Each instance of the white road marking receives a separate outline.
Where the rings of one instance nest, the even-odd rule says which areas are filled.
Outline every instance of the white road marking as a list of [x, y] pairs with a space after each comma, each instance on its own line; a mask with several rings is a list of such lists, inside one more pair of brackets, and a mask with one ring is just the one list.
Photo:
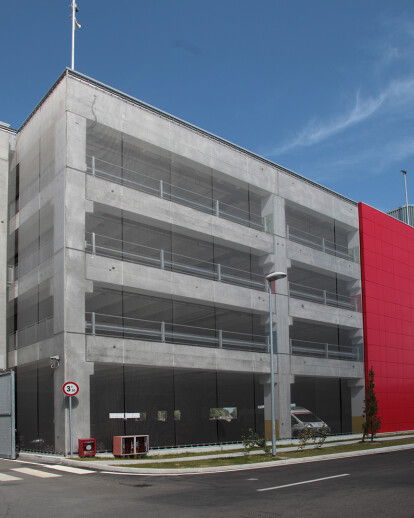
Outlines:
[[89, 470], [81, 468], [74, 467], [61, 465], [43, 465], [49, 469], [57, 470], [75, 474], [81, 474], [96, 473], [96, 471]]
[[61, 475], [53, 473], [50, 473], [30, 468], [14, 468], [11, 470], [21, 473], [41, 478], [61, 477]]
[[299, 482], [290, 484], [283, 485], [272, 487], [259, 489], [257, 490], [258, 492], [274, 490], [284, 488], [300, 485], [312, 483], [327, 480], [343, 477], [348, 476], [350, 476], [350, 474], [343, 474], [339, 475], [327, 477], [316, 479]]
[[[58, 464], [47, 464], [29, 461], [25, 461], [17, 459], [1, 459], [2, 461], [6, 461], [23, 464], [28, 464], [35, 465], [39, 467], [43, 467], [48, 469], [52, 469], [60, 471], [71, 472], [69, 473], [79, 474], [96, 473], [96, 471], [80, 468], [69, 466], [62, 465]], [[14, 468], [15, 470], [18, 468]]]
[[248, 478], [247, 481], [256, 481], [260, 479], [257, 478]]
[[0, 482], [6, 482], [10, 481], [21, 480], [21, 478], [1, 473], [0, 474]]

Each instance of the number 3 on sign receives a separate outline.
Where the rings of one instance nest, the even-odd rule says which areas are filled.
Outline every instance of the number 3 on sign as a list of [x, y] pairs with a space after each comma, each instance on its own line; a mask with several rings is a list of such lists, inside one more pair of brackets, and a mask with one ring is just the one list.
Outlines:
[[79, 391], [79, 386], [74, 382], [67, 382], [63, 384], [62, 389], [65, 395], [70, 396], [75, 396]]

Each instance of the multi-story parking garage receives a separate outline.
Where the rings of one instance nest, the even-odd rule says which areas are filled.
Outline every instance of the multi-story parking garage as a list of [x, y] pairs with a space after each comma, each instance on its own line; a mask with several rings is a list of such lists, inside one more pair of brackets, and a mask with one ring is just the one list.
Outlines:
[[364, 349], [358, 204], [267, 160], [71, 70], [66, 70], [18, 132], [1, 126], [3, 201], [3, 240], [7, 242], [3, 255], [8, 287], [2, 291], [2, 313], [8, 324], [2, 347], [4, 365], [16, 370], [18, 442], [21, 448], [61, 452], [68, 450], [68, 416], [62, 384], [70, 379], [81, 387], [73, 408], [73, 437], [96, 437], [99, 450], [111, 449], [113, 435], [149, 434], [151, 446], [206, 444], [239, 441], [249, 428], [270, 436], [269, 305], [264, 276], [274, 270], [287, 272], [287, 278], [276, 281], [274, 300], [277, 429], [280, 437], [291, 437], [291, 404], [306, 407], [322, 418], [334, 432], [345, 433], [361, 429], [364, 394]]

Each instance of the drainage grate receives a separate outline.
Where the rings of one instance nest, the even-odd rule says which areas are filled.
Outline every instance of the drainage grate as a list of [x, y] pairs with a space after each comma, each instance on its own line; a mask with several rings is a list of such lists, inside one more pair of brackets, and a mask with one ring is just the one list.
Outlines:
[[274, 513], [265, 512], [259, 511], [253, 511], [255, 512], [245, 515], [241, 515], [240, 518], [278, 518], [282, 517], [282, 515]]

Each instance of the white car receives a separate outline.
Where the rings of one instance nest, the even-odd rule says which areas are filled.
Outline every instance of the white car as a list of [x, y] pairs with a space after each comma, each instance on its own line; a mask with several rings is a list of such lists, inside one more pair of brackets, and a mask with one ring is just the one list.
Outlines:
[[330, 428], [324, 421], [314, 414], [309, 410], [303, 407], [295, 407], [297, 406], [291, 408], [291, 421], [292, 437], [297, 437], [300, 432], [305, 428], [314, 428], [319, 431], [323, 428], [326, 428], [327, 433], [330, 433]]

